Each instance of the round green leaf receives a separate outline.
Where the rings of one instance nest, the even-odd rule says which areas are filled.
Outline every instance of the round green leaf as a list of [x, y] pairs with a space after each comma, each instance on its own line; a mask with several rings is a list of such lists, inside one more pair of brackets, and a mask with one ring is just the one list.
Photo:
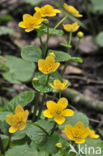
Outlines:
[[17, 58], [13, 56], [7, 56], [7, 62], [9, 70], [9, 71], [6, 72], [2, 74], [4, 78], [8, 81], [12, 83], [16, 83], [25, 82], [31, 79], [32, 76], [34, 72], [35, 68], [35, 67], [34, 63], [28, 62], [23, 60], [19, 58]]
[[30, 91], [25, 91], [23, 92], [22, 92], [14, 97], [6, 106], [6, 109], [10, 111], [14, 111], [15, 107], [20, 104], [22, 107], [23, 107], [31, 102], [34, 98], [34, 92]]
[[74, 114], [75, 115], [71, 117], [67, 117], [65, 123], [61, 125], [60, 124], [60, 129], [64, 129], [65, 125], [67, 124], [71, 124], [73, 127], [78, 121], [82, 121], [83, 122], [85, 127], [87, 127], [89, 125], [89, 121], [87, 116], [83, 113], [79, 112], [75, 112]]
[[96, 43], [101, 47], [103, 47], [103, 31], [99, 33], [96, 37]]
[[42, 56], [42, 52], [40, 48], [37, 46], [33, 46], [29, 45], [29, 46], [24, 47], [21, 52], [21, 55], [24, 60], [32, 62], [38, 62], [38, 61], [41, 57]]

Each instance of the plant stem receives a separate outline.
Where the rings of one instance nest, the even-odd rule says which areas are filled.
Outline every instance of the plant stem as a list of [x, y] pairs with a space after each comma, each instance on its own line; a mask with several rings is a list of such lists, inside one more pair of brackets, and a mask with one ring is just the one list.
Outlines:
[[73, 57], [76, 53], [79, 47], [80, 43], [80, 37], [79, 39], [74, 50], [73, 55]]
[[9, 134], [9, 139], [8, 144], [5, 150], [6, 152], [9, 148], [11, 143], [11, 135], [13, 134]]
[[33, 117], [32, 121], [34, 122], [36, 119], [36, 115], [38, 107], [39, 98], [40, 94], [38, 91], [36, 94], [36, 96], [34, 108]]
[[2, 141], [1, 136], [0, 139], [0, 150], [3, 155], [4, 153], [4, 151]]
[[48, 85], [48, 81], [49, 81], [50, 74], [48, 74], [47, 79], [45, 85], [45, 86]]
[[46, 55], [48, 44], [48, 42], [50, 37], [49, 30], [49, 26], [47, 24], [47, 39], [45, 45], [44, 52], [43, 53], [43, 57], [47, 56]]
[[71, 45], [72, 37], [72, 32], [70, 32], [69, 36], [69, 40], [68, 44]]
[[57, 124], [55, 121], [54, 126], [51, 131], [51, 135], [50, 133], [51, 136], [54, 132], [56, 128]]
[[45, 92], [42, 98], [42, 102], [39, 110], [38, 119], [39, 120], [42, 112], [45, 99], [46, 95]]
[[94, 26], [90, 12], [88, 7], [88, 3], [87, 0], [83, 0], [84, 2], [85, 10], [87, 14], [89, 22], [90, 22], [91, 29], [89, 30], [92, 30], [93, 36], [95, 35], [95, 30]]
[[56, 25], [53, 29], [52, 32], [53, 33], [59, 26], [68, 16], [66, 16], [62, 18]]
[[[69, 62], [68, 60], [65, 64], [61, 75], [63, 76], [67, 67], [69, 63]], [[72, 37], [72, 32], [70, 32], [69, 37], [69, 39], [68, 44], [71, 45]]]
[[[43, 43], [41, 37], [39, 37], [40, 42], [41, 46], [42, 52], [43, 53]], [[42, 55], [43, 55], [43, 54], [42, 54]]]
[[61, 98], [61, 93], [63, 92], [59, 91], [59, 98]]

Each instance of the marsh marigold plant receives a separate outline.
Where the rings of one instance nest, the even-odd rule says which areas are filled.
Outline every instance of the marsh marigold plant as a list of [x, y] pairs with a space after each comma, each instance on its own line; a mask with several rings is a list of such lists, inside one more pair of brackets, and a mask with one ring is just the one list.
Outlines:
[[24, 110], [20, 105], [17, 105], [15, 109], [15, 114], [8, 114], [6, 117], [6, 121], [11, 127], [9, 129], [9, 133], [14, 133], [18, 130], [23, 130], [26, 126], [26, 122], [29, 114], [28, 110]]
[[19, 22], [18, 26], [25, 29], [26, 32], [29, 32], [35, 30], [33, 29], [37, 29], [40, 28], [41, 24], [44, 20], [44, 19], [40, 17], [42, 16], [37, 15], [39, 16], [35, 15], [37, 16], [28, 15], [30, 14], [24, 14], [23, 17], [23, 21]]
[[65, 3], [64, 4], [64, 9], [69, 13], [75, 17], [79, 17], [78, 18], [83, 16], [83, 15], [78, 13], [80, 12], [75, 8], [72, 6]]
[[56, 16], [57, 13], [61, 13], [62, 12], [58, 9], [56, 9], [52, 6], [48, 4], [46, 5], [45, 5], [42, 7], [41, 8], [37, 7], [34, 8], [37, 13], [40, 13], [41, 17], [51, 17]]
[[63, 24], [63, 27], [65, 31], [70, 32], [76, 32], [79, 28], [80, 27], [76, 21], [75, 23], [69, 24]]
[[83, 123], [80, 121], [79, 121], [73, 126], [69, 124], [65, 125], [65, 127], [63, 131], [62, 131], [68, 138], [69, 139], [73, 141], [78, 144], [80, 144], [84, 143], [86, 138], [89, 137], [94, 138], [98, 138], [99, 136], [100, 135], [96, 135], [94, 131], [89, 129], [88, 127], [86, 128], [85, 128]]
[[47, 56], [46, 59], [39, 59], [38, 64], [38, 68], [41, 72], [45, 74], [49, 74], [56, 71], [60, 65], [60, 63], [59, 62], [55, 62], [55, 57], [53, 56]]
[[72, 116], [74, 115], [74, 112], [70, 109], [66, 109], [68, 105], [68, 100], [65, 98], [60, 98], [57, 103], [53, 101], [48, 101], [46, 105], [47, 107], [47, 108], [43, 113], [44, 116], [48, 118], [54, 118], [54, 121], [58, 124], [63, 124], [65, 121], [65, 117]]
[[50, 85], [53, 89], [58, 91], [62, 91], [66, 89], [67, 89], [68, 85], [68, 80], [66, 80], [63, 82], [61, 82], [61, 81], [57, 79], [58, 80], [54, 80], [52, 85], [51, 83]]

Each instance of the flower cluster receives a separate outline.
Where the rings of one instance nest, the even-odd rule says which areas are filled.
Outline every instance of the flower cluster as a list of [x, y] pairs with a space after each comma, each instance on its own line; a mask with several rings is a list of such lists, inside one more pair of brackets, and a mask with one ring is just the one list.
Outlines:
[[33, 16], [28, 14], [24, 14], [23, 17], [23, 21], [18, 24], [19, 27], [24, 28], [26, 32], [29, 32], [35, 29], [36, 29], [40, 28], [41, 24], [44, 20], [43, 16], [44, 17], [51, 17], [56, 16], [57, 13], [61, 13], [61, 11], [57, 9], [53, 9], [55, 8], [50, 5], [48, 4], [40, 8], [39, 7], [35, 7], [34, 10], [36, 11]]

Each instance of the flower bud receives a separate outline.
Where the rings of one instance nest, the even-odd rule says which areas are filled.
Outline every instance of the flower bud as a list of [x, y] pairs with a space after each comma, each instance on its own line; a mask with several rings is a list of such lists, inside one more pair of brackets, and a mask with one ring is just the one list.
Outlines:
[[84, 33], [80, 31], [77, 33], [78, 38], [80, 38], [80, 39], [84, 37]]
[[62, 145], [59, 141], [56, 145], [57, 148], [62, 148]]
[[34, 81], [38, 81], [38, 78], [34, 77], [32, 80], [34, 83]]
[[44, 19], [43, 23], [44, 22], [46, 24], [50, 23], [49, 22], [49, 20], [48, 19]]

